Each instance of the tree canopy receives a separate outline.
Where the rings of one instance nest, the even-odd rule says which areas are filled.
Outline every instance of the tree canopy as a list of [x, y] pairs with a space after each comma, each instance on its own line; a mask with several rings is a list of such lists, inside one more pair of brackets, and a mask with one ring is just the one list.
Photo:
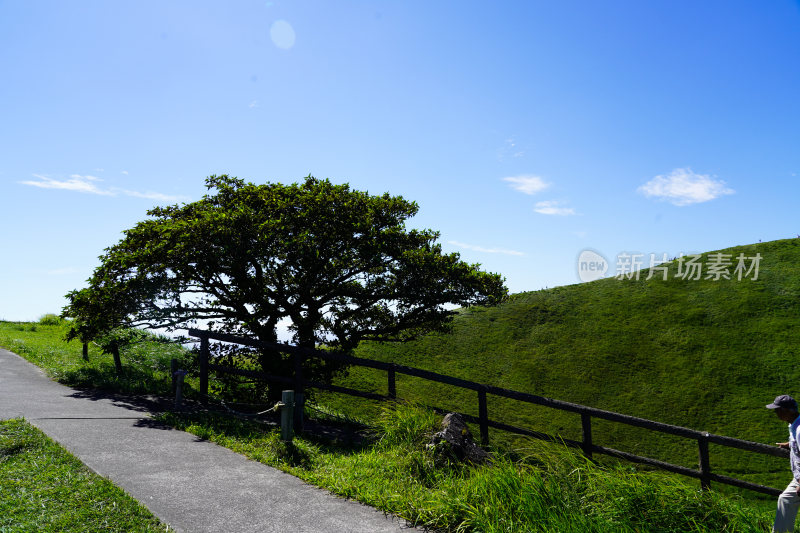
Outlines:
[[106, 249], [86, 288], [69, 292], [64, 314], [76, 319], [70, 336], [86, 341], [122, 325], [171, 330], [201, 325], [213, 330], [255, 336], [264, 341], [276, 342], [278, 321], [289, 319], [295, 343], [309, 348], [322, 344], [348, 352], [364, 340], [403, 341], [427, 332], [447, 330], [455, 306], [493, 305], [508, 295], [501, 275], [481, 271], [479, 265], [464, 263], [456, 253], [443, 254], [436, 231], [407, 229], [404, 222], [418, 212], [418, 205], [399, 196], [373, 195], [309, 176], [301, 183], [258, 185], [225, 175], [206, 178], [208, 192], [200, 201], [151, 209], [147, 219], [126, 230], [120, 242]]

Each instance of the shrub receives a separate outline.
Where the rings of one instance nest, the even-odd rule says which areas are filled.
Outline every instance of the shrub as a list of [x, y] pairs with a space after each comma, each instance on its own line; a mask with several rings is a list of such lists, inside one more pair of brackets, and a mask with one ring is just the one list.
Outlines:
[[48, 326], [57, 326], [63, 324], [63, 319], [57, 315], [53, 314], [46, 314], [39, 318], [38, 323], [39, 325]]

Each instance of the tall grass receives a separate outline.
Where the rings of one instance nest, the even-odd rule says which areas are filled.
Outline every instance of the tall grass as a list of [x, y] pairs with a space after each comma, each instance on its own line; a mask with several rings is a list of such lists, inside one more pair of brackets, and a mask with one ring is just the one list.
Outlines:
[[678, 480], [653, 473], [640, 473], [629, 467], [602, 467], [563, 447], [533, 442], [521, 459], [496, 451], [490, 465], [439, 464], [426, 444], [439, 423], [436, 415], [415, 405], [398, 405], [396, 409], [384, 409], [369, 445], [346, 450], [309, 437], [297, 437], [292, 444], [280, 443], [278, 432], [255, 424], [207, 415], [167, 414], [164, 420], [181, 429], [229, 447], [254, 459], [275, 466], [342, 496], [355, 499], [404, 518], [413, 524], [450, 532], [735, 532], [765, 532], [771, 522], [771, 515], [751, 508], [739, 498], [726, 498], [717, 493], [700, 491]]

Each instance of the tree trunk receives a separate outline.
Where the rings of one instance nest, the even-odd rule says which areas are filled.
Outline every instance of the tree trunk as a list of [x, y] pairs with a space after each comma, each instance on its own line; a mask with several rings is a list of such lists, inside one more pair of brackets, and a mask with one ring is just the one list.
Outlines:
[[[266, 374], [286, 377], [290, 377], [290, 369], [284, 362], [282, 358], [282, 354], [276, 350], [272, 350], [264, 349], [259, 355], [259, 363], [263, 372]], [[267, 399], [268, 403], [276, 403], [281, 400], [282, 390], [291, 388], [289, 384], [278, 381], [267, 380]], [[272, 327], [270, 330], [260, 332], [257, 336], [262, 342], [277, 343], [277, 335]]]

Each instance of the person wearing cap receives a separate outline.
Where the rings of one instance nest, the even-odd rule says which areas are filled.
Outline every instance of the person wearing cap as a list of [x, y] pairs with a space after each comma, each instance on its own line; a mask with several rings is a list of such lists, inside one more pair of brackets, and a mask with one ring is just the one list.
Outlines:
[[773, 533], [793, 532], [794, 524], [800, 503], [800, 450], [798, 446], [800, 438], [798, 431], [800, 427], [800, 415], [797, 402], [790, 395], [780, 395], [770, 404], [765, 407], [774, 410], [777, 417], [781, 420], [789, 424], [789, 442], [776, 443], [779, 447], [790, 450], [790, 464], [793, 475], [793, 479], [778, 498], [776, 516], [773, 528]]

